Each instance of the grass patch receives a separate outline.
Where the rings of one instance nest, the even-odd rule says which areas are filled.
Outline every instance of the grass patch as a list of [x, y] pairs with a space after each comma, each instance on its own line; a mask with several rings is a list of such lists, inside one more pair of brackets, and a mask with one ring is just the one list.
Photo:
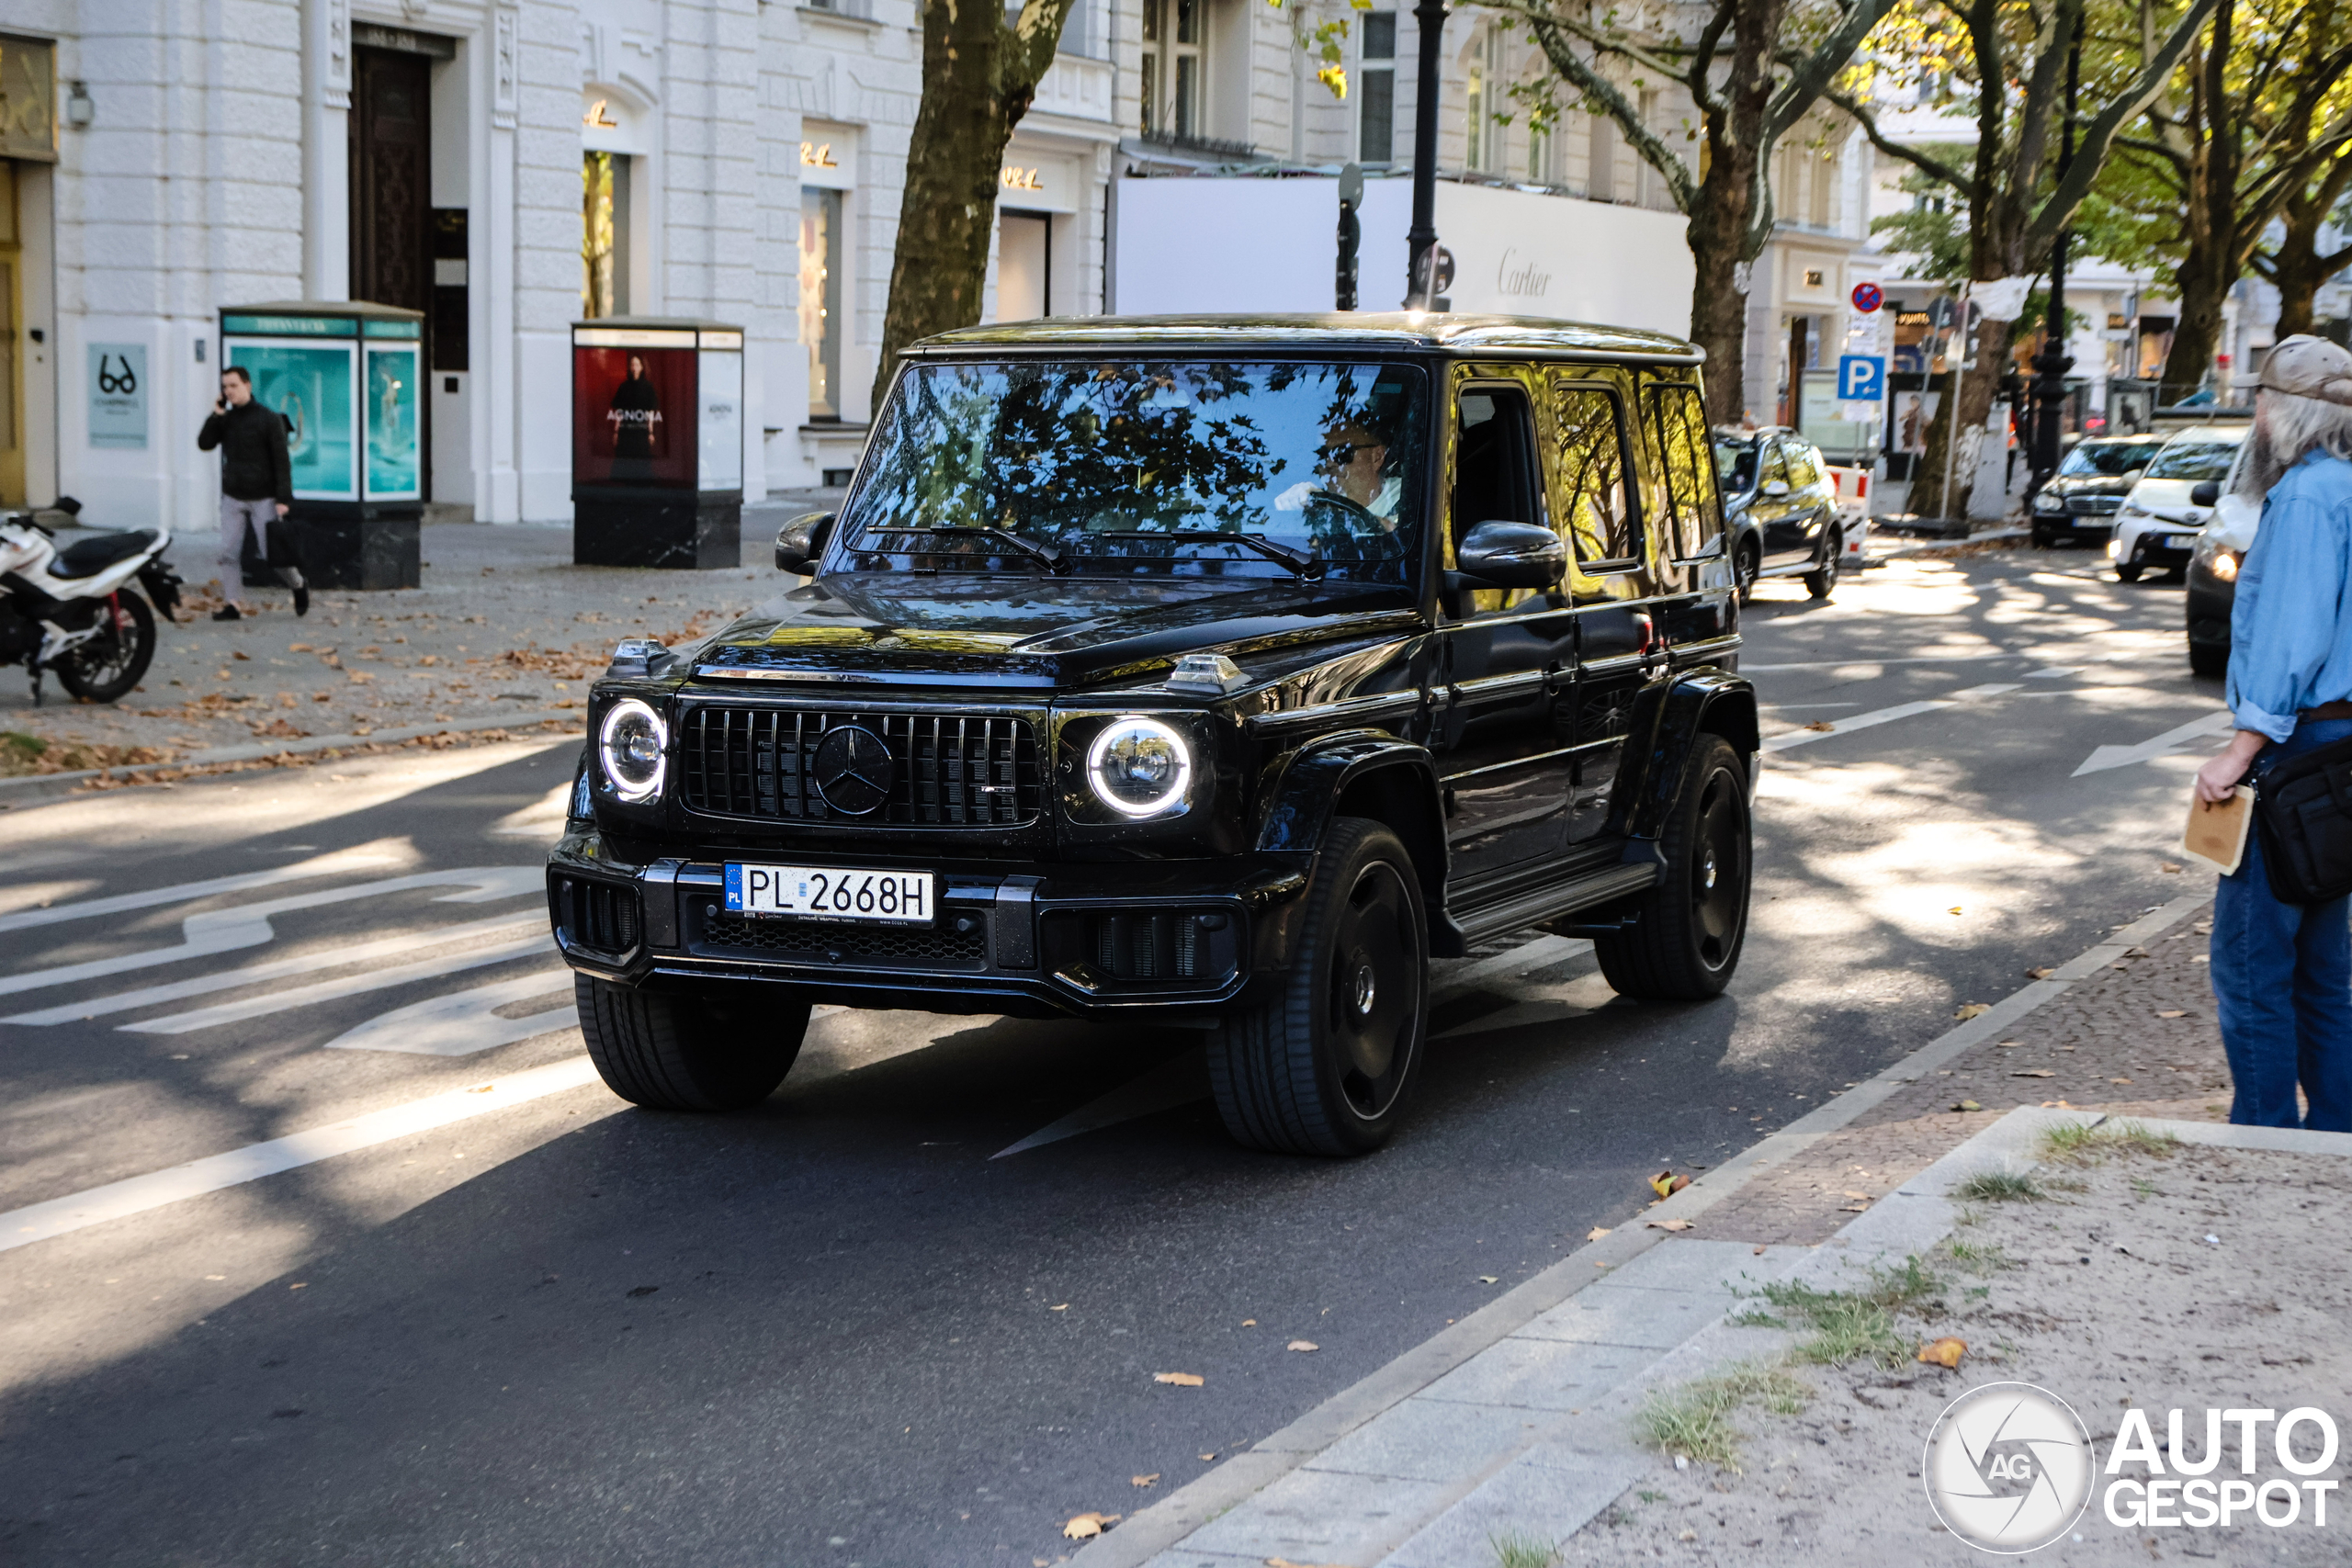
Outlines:
[[2033, 1201], [2046, 1201], [2048, 1194], [2031, 1175], [2012, 1172], [1988, 1171], [1971, 1177], [1954, 1189], [1954, 1195], [1962, 1200], [1977, 1202]]
[[1780, 1283], [1764, 1286], [1761, 1295], [1783, 1316], [1770, 1321], [1784, 1327], [1788, 1319], [1799, 1320], [1813, 1331], [1796, 1348], [1800, 1359], [1832, 1366], [1864, 1359], [1889, 1367], [1899, 1367], [1911, 1359], [1911, 1341], [1895, 1328], [1895, 1315], [1928, 1303], [1940, 1294], [1941, 1282], [1915, 1255], [1897, 1269], [1875, 1270], [1867, 1288], [1853, 1292], [1826, 1292], [1800, 1283]]
[[1956, 1241], [1950, 1244], [1946, 1251], [1954, 1263], [1973, 1272], [1982, 1273], [1998, 1272], [2010, 1268], [2012, 1264], [2004, 1248], [1997, 1245]]
[[1499, 1568], [1552, 1568], [1557, 1560], [1557, 1546], [1522, 1533], [1513, 1532], [1488, 1538]]
[[1638, 1419], [1646, 1437], [1664, 1452], [1739, 1472], [1739, 1445], [1745, 1436], [1732, 1424], [1732, 1415], [1744, 1404], [1758, 1401], [1777, 1414], [1793, 1415], [1803, 1408], [1812, 1392], [1801, 1380], [1780, 1369], [1746, 1363], [1673, 1390], [1655, 1393], [1645, 1401]]
[[2181, 1147], [2177, 1137], [2153, 1130], [2140, 1121], [2126, 1121], [2092, 1124], [2073, 1124], [2051, 1128], [2042, 1134], [2042, 1156], [2069, 1165], [2098, 1164], [2112, 1154], [2131, 1154], [2159, 1158], [2168, 1157]]

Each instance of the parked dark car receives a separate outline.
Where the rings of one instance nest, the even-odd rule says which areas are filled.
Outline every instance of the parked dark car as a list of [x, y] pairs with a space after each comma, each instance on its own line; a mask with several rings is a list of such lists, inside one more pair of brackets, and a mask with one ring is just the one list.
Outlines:
[[2062, 544], [2104, 544], [2112, 534], [2114, 518], [2125, 497], [2166, 439], [2164, 434], [2142, 434], [2083, 438], [2066, 454], [2056, 472], [2035, 495], [2031, 513], [2031, 538], [2034, 545], [2047, 547]]
[[550, 908], [593, 1059], [614, 1091], [643, 1106], [716, 1111], [760, 1101], [786, 1074], [814, 1003], [1190, 1024], [1204, 1030], [1216, 1104], [1235, 1138], [1265, 1150], [1351, 1155], [1388, 1138], [1425, 1052], [1431, 960], [1532, 926], [1592, 938], [1608, 982], [1629, 997], [1691, 1000], [1717, 994], [1735, 972], [1747, 926], [1758, 739], [1692, 346], [1645, 333], [1504, 318], [1362, 315], [1043, 322], [953, 332], [908, 351], [840, 513], [798, 517], [778, 536], [778, 568], [812, 579], [688, 649], [625, 641], [589, 700], [589, 743], [549, 872]]
[[1836, 486], [1819, 449], [1792, 428], [1771, 426], [1754, 431], [1718, 426], [1713, 438], [1735, 577], [1741, 603], [1747, 603], [1758, 580], [1779, 577], [1802, 576], [1810, 597], [1826, 600], [1837, 586], [1842, 547]]

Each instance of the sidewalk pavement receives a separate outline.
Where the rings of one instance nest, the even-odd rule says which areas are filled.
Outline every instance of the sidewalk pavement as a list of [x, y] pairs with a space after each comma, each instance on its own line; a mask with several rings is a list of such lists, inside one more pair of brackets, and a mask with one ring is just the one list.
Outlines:
[[434, 524], [423, 527], [424, 585], [418, 590], [376, 592], [318, 590], [309, 617], [294, 618], [285, 589], [246, 590], [246, 620], [214, 624], [212, 540], [181, 535], [166, 554], [190, 585], [178, 625], [160, 623], [157, 657], [138, 690], [116, 705], [78, 704], [49, 679], [44, 705], [35, 708], [22, 670], [0, 670], [0, 734], [31, 738], [0, 742], [0, 776], [219, 761], [361, 741], [388, 734], [468, 733], [527, 724], [576, 710], [618, 638], [632, 636], [686, 641], [795, 583], [773, 568], [773, 536], [781, 520], [834, 492], [792, 492], [744, 509], [742, 567], [733, 570], [663, 570], [572, 566], [571, 529], [560, 526]]
[[1495, 1540], [1519, 1533], [1555, 1542], [1602, 1512], [1657, 1461], [1634, 1438], [1631, 1415], [1647, 1390], [1713, 1364], [1755, 1333], [1724, 1325], [1737, 1293], [1792, 1278], [1818, 1281], [1852, 1263], [1928, 1247], [1950, 1226], [1950, 1211], [1885, 1202], [1897, 1192], [1941, 1192], [1949, 1183], [1925, 1174], [1980, 1135], [2007, 1157], [1996, 1124], [2018, 1109], [2064, 1114], [2086, 1111], [2208, 1123], [2225, 1120], [2229, 1090], [2203, 962], [2211, 881], [2199, 877], [2186, 894], [2065, 964], [2036, 968], [2018, 992], [1972, 1012], [1946, 1034], [1608, 1234], [1087, 1545], [1069, 1560], [1075, 1568], [1237, 1568], [1278, 1562], [1298, 1568], [1482, 1568], [1496, 1562]]

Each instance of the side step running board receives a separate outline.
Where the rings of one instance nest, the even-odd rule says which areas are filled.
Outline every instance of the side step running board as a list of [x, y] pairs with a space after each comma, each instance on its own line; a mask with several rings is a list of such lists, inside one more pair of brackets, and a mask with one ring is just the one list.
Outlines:
[[1465, 909], [1449, 904], [1448, 912], [1469, 942], [1473, 942], [1528, 927], [1544, 919], [1644, 890], [1654, 885], [1659, 869], [1653, 863], [1611, 865], [1567, 880], [1513, 892], [1496, 902]]

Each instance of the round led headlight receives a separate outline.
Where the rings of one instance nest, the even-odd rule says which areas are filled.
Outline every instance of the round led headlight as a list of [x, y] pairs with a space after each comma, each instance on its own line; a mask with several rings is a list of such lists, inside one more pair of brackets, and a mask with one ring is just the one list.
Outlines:
[[1123, 816], [1143, 818], [1161, 813], [1184, 801], [1192, 769], [1190, 748], [1182, 736], [1165, 723], [1143, 716], [1124, 716], [1110, 723], [1092, 742], [1088, 754], [1088, 779], [1095, 796]]
[[606, 714], [600, 731], [600, 749], [605, 773], [621, 800], [636, 803], [658, 798], [663, 785], [667, 732], [661, 716], [644, 702], [632, 698], [620, 701]]

